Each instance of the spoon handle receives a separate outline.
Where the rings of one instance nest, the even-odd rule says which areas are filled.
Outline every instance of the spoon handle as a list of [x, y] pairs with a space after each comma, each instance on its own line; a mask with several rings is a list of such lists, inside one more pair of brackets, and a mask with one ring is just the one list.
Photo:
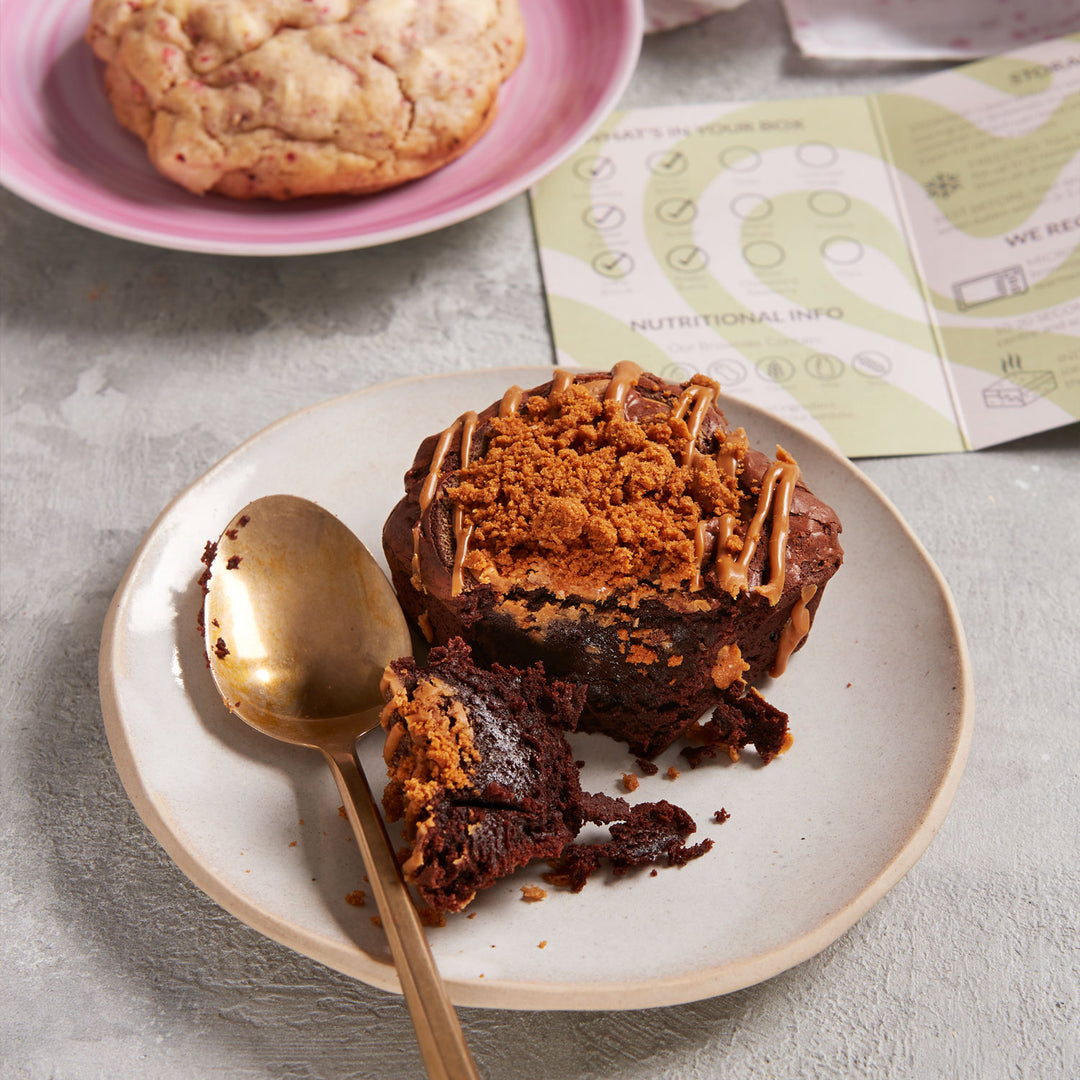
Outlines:
[[353, 745], [323, 748], [367, 868], [369, 880], [388, 941], [430, 1080], [479, 1080], [477, 1069], [431, 952], [422, 925], [404, 881], [388, 835]]

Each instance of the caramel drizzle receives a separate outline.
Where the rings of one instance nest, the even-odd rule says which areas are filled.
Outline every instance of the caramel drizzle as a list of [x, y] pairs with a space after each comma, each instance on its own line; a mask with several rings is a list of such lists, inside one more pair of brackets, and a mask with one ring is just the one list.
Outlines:
[[691, 591], [699, 591], [702, 587], [702, 568], [705, 551], [705, 544], [708, 522], [701, 519], [696, 525], [694, 538], [695, 554], [695, 563], [693, 577], [691, 581]]
[[439, 474], [453, 438], [469, 414], [467, 413], [457, 419], [440, 434], [430, 463], [428, 473], [419, 493], [419, 517], [412, 530], [413, 552], [411, 567], [413, 585], [426, 592], [420, 573], [419, 552], [422, 517], [429, 507], [437, 490]]
[[549, 399], [557, 399], [563, 396], [568, 388], [572, 385], [575, 380], [575, 374], [565, 369], [557, 369], [554, 374]]
[[[463, 584], [463, 568], [469, 542], [473, 534], [474, 527], [472, 523], [465, 521], [463, 507], [455, 502], [453, 521], [453, 525], [456, 548], [451, 578], [451, 595], [456, 596], [460, 594]], [[477, 423], [477, 414], [472, 410], [462, 416], [462, 432], [460, 452], [460, 468], [464, 469], [468, 464], [471, 453], [473, 437]]]
[[797, 464], [778, 447], [781, 458], [770, 465], [762, 479], [755, 513], [750, 523], [739, 556], [733, 559], [727, 549], [727, 542], [734, 532], [735, 518], [731, 513], [721, 516], [721, 530], [718, 539], [716, 564], [722, 588], [734, 597], [740, 589], [746, 590], [748, 586], [748, 569], [761, 536], [765, 519], [772, 510], [772, 532], [769, 545], [770, 576], [767, 583], [756, 587], [755, 591], [765, 596], [773, 607], [778, 601], [783, 589], [786, 573], [786, 548], [789, 531], [792, 496], [800, 473]]
[[500, 418], [504, 418], [511, 417], [517, 414], [524, 392], [520, 386], [512, 385], [504, 394], [501, 400], [498, 414]]
[[776, 655], [768, 673], [772, 677], [778, 677], [785, 672], [790, 657], [809, 632], [810, 624], [809, 603], [817, 592], [817, 585], [808, 585], [803, 587], [800, 598], [795, 605], [781, 632]]
[[612, 401], [618, 404], [623, 404], [631, 388], [635, 386], [643, 370], [639, 365], [631, 361], [620, 361], [613, 367], [610, 380], [604, 396], [605, 400]]
[[672, 414], [675, 419], [682, 419], [689, 408], [689, 417], [686, 421], [689, 434], [688, 444], [683, 453], [683, 467], [689, 466], [698, 452], [696, 447], [696, 443], [707, 409], [713, 405], [717, 398], [717, 388], [713, 386], [693, 385], [684, 391], [673, 408]]
[[[736, 516], [728, 512], [719, 518], [715, 563], [722, 587], [733, 596], [747, 587], [748, 569], [761, 536], [765, 519], [772, 510], [772, 529], [769, 545], [770, 579], [755, 589], [774, 605], [780, 600], [786, 573], [786, 553], [792, 497], [800, 472], [794, 460], [778, 447], [780, 460], [775, 461], [762, 477], [757, 506], [738, 557], [733, 558], [727, 549], [736, 527]], [[470, 410], [453, 422], [439, 437], [419, 498], [421, 520], [436, 494], [440, 472], [454, 435], [461, 429], [460, 456], [462, 469], [469, 463], [478, 417]], [[697, 385], [686, 388], [671, 408], [674, 418], [686, 418], [689, 437], [682, 464], [688, 465], [696, 452], [696, 442], [707, 410], [717, 399], [716, 387]], [[463, 587], [464, 563], [475, 527], [465, 520], [463, 508], [455, 504], [453, 519], [455, 553], [451, 576], [451, 595], [459, 595]], [[603, 398], [622, 405], [644, 370], [633, 361], [620, 361], [614, 366]], [[695, 568], [690, 590], [701, 590], [708, 522], [700, 520], [694, 529]], [[525, 392], [516, 384], [506, 391], [499, 405], [499, 417], [515, 416]], [[559, 368], [554, 373], [549, 399], [557, 399], [575, 382], [575, 373]], [[412, 580], [423, 588], [419, 570], [420, 519], [413, 528]], [[733, 478], [737, 472], [737, 459], [733, 453], [720, 451], [715, 458], [719, 467]]]
[[[717, 466], [732, 479], [736, 479], [738, 468], [738, 460], [735, 453], [722, 450], [717, 453], [716, 460]], [[728, 444], [734, 443], [745, 450], [746, 446], [745, 431], [740, 428], [729, 434], [727, 440]]]

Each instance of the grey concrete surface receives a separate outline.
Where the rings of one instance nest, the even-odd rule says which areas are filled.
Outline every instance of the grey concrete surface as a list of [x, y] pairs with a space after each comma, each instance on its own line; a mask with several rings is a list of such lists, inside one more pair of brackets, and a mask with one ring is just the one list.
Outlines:
[[[97, 649], [106, 606], [143, 534], [166, 503], [241, 440], [293, 409], [399, 375], [551, 360], [551, 350], [526, 198], [444, 231], [387, 247], [318, 257], [242, 260], [168, 252], [109, 238], [57, 219], [8, 193], [0, 193], [2, 240], [2, 655], [0, 786], [0, 1075], [11, 1080], [230, 1078], [410, 1080], [422, 1074], [406, 1011], [397, 997], [366, 987], [276, 945], [223, 912], [176, 869], [142, 825], [120, 785], [105, 741], [97, 692]], [[900, 507], [952, 585], [968, 634], [976, 688], [976, 735], [967, 771], [946, 826], [911, 873], [849, 932], [813, 960], [751, 989], [679, 1007], [631, 1012], [557, 1013], [463, 1010], [463, 1023], [484, 1075], [492, 1080], [914, 1077], [1054, 1078], [1080, 1075], [1080, 878], [1076, 842], [1080, 793], [1080, 579], [1080, 429], [1076, 426], [975, 455], [863, 461], [864, 469]], [[872, 91], [894, 84], [910, 68], [810, 64], [794, 53], [776, 0], [752, 0], [744, 9], [647, 41], [628, 104]]]

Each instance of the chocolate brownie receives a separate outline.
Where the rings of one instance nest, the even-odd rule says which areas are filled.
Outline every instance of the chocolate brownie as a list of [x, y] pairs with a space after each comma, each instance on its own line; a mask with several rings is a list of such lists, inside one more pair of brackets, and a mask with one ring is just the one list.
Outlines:
[[315, 194], [360, 194], [381, 190], [432, 172], [466, 151], [487, 129], [495, 116], [499, 87], [517, 65], [524, 50], [524, 25], [515, 0], [247, 0], [93, 0], [87, 39], [105, 65], [105, 89], [120, 123], [144, 140], [155, 168], [196, 195], [211, 191], [237, 198], [286, 199]]
[[405, 479], [406, 493], [385, 522], [382, 544], [403, 609], [436, 645], [458, 635], [469, 642], [478, 660], [527, 666], [541, 660], [550, 677], [573, 680], [587, 689], [579, 727], [625, 740], [635, 754], [652, 758], [721, 701], [722, 692], [782, 671], [792, 653], [803, 646], [827, 582], [842, 564], [839, 518], [804, 485], [797, 462], [779, 446], [772, 457], [750, 448], [743, 429], [732, 430], [718, 405], [719, 386], [702, 376], [675, 385], [624, 361], [608, 372], [577, 374], [557, 370], [553, 380], [526, 392], [515, 386], [482, 413], [470, 412], [422, 442]]

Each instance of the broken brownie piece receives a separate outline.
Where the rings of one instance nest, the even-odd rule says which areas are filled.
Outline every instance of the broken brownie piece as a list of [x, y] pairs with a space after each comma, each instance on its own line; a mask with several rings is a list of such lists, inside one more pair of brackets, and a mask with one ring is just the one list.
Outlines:
[[[618, 875], [633, 866], [662, 861], [678, 866], [709, 849], [711, 841], [688, 848], [683, 841], [696, 827], [687, 812], [666, 802], [630, 807], [624, 799], [581, 791], [577, 765], [564, 735], [575, 727], [585, 697], [583, 686], [547, 679], [541, 664], [522, 669], [493, 665], [490, 670], [477, 666], [462, 639], [452, 639], [446, 647], [432, 648], [426, 668], [409, 658], [393, 661], [384, 674], [382, 723], [387, 733], [384, 751], [389, 777], [382, 802], [389, 821], [403, 820], [408, 847], [402, 872], [436, 911], [461, 911], [480, 891], [535, 859], [566, 859], [566, 882], [577, 891], [604, 858], [611, 861]], [[611, 825], [611, 840], [598, 844], [572, 844], [584, 822]]]
[[741, 680], [721, 693], [721, 703], [715, 708], [709, 720], [688, 730], [686, 737], [693, 745], [681, 751], [693, 767], [697, 767], [703, 757], [715, 757], [718, 751], [725, 751], [737, 760], [739, 750], [752, 743], [763, 763], [767, 764], [790, 745], [787, 714], [768, 703], [756, 689], [748, 686]]
[[577, 769], [563, 733], [575, 727], [585, 694], [581, 687], [547, 680], [540, 665], [523, 670], [495, 665], [489, 670], [476, 667], [464, 642], [455, 638], [447, 647], [432, 649], [427, 667], [420, 669], [410, 657], [393, 662], [384, 674], [383, 691], [388, 700], [381, 718], [387, 733], [384, 755], [390, 776], [382, 801], [390, 822], [403, 819], [410, 852], [402, 870], [427, 903], [439, 910], [459, 911], [482, 889], [535, 858], [556, 857], [576, 835], [583, 821], [582, 796]]
[[662, 799], [654, 803], [642, 803], [633, 807], [626, 819], [610, 826], [610, 840], [591, 844], [571, 844], [554, 864], [551, 872], [544, 875], [545, 880], [579, 892], [603, 860], [610, 861], [615, 876], [624, 875], [633, 867], [664, 861], [670, 866], [681, 866], [712, 849], [713, 842], [710, 838], [687, 848], [685, 838], [696, 831], [696, 824], [685, 810]]

